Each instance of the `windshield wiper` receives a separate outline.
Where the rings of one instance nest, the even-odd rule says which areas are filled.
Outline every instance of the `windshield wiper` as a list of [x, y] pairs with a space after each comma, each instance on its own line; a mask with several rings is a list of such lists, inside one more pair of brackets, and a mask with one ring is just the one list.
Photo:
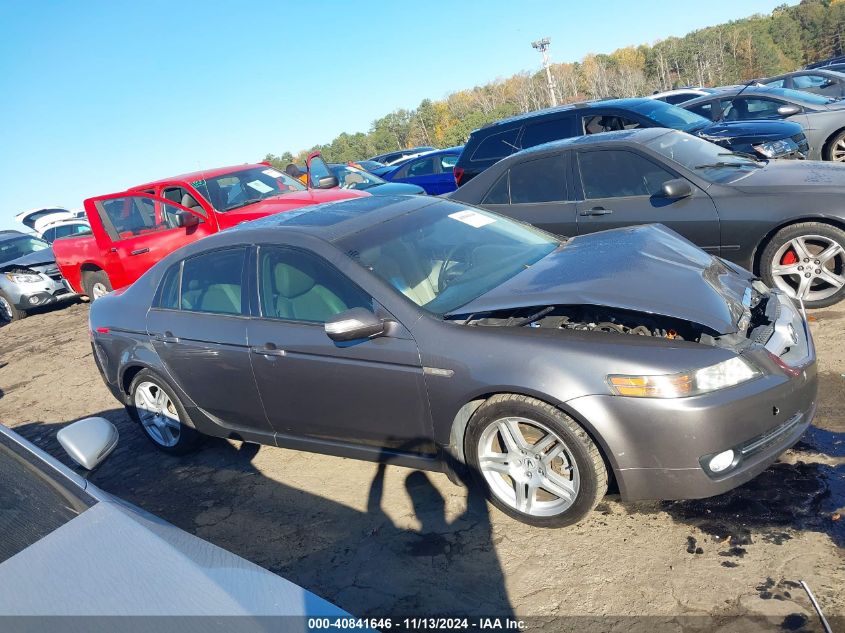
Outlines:
[[763, 165], [755, 163], [742, 163], [722, 161], [709, 164], [696, 165], [693, 169], [720, 168], [727, 167], [740, 168], [747, 167], [762, 168]]

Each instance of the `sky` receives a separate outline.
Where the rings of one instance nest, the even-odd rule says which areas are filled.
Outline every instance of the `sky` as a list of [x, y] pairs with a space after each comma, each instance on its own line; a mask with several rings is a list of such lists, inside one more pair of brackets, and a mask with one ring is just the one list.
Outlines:
[[540, 37], [551, 37], [550, 57], [553, 62], [575, 62], [588, 53], [608, 53], [623, 46], [647, 43], [755, 13], [768, 13], [784, 0], [718, 0], [690, 3], [673, 0], [604, 0], [601, 4], [555, 0], [488, 0], [360, 3], [348, 2], [253, 0], [248, 3], [225, 1], [0, 0], [0, 191], [0, 228], [20, 228], [13, 215], [34, 207], [57, 205], [79, 209], [87, 197], [122, 191], [135, 184], [199, 169], [259, 161], [269, 152], [277, 154], [331, 141], [340, 132], [366, 131], [372, 121], [397, 108], [415, 108], [423, 98], [439, 99], [451, 92], [540, 67], [540, 56], [529, 44]]

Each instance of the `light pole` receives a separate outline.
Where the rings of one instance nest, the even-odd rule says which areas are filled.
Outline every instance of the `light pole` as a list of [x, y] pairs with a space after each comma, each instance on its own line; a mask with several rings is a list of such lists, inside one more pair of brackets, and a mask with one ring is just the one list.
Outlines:
[[546, 37], [531, 43], [532, 47], [540, 52], [542, 56], [542, 64], [545, 70], [549, 92], [550, 102], [551, 107], [558, 106], [555, 88], [555, 82], [550, 70], [550, 65], [548, 51], [550, 43], [550, 37]]

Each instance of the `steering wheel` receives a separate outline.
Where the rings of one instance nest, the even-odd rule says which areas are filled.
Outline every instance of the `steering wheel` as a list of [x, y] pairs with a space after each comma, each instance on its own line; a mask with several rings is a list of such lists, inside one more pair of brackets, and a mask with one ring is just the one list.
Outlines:
[[456, 259], [456, 255], [462, 250], [468, 248], [468, 244], [457, 244], [450, 249], [444, 259], [438, 274], [438, 292], [442, 292], [446, 288], [456, 279], [460, 277], [473, 266], [467, 262], [460, 262]]

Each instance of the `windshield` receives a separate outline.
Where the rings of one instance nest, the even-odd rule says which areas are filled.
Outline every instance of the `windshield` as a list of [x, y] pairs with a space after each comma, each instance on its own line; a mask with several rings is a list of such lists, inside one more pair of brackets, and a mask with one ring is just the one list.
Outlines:
[[797, 90], [782, 88], [768, 88], [765, 92], [770, 95], [782, 97], [789, 100], [812, 105], [826, 105], [837, 100], [829, 97], [807, 92]]
[[337, 245], [359, 263], [415, 303], [438, 316], [453, 311], [503, 283], [556, 249], [561, 242], [549, 234], [490, 212], [444, 201], [433, 204], [373, 226], [341, 240]]
[[645, 99], [632, 105], [630, 109], [648, 118], [660, 126], [685, 131], [690, 131], [702, 128], [711, 123], [708, 119], [677, 106], [669, 104], [659, 100]]
[[344, 189], [364, 190], [377, 185], [384, 184], [386, 181], [372, 174], [352, 166], [344, 165], [333, 165], [329, 167], [338, 180], [339, 186]]
[[197, 181], [191, 183], [214, 207], [219, 212], [225, 212], [251, 204], [267, 198], [292, 192], [306, 190], [305, 185], [284, 173], [268, 166], [259, 166], [245, 169]]
[[695, 136], [682, 132], [673, 131], [659, 136], [646, 142], [646, 146], [687, 169], [692, 170], [709, 181], [723, 184], [733, 182], [747, 175], [750, 170], [756, 170], [762, 164], [742, 155], [733, 153], [720, 146]]
[[0, 264], [12, 261], [29, 254], [49, 248], [49, 244], [43, 240], [32, 236], [22, 236], [16, 238], [0, 241]]

